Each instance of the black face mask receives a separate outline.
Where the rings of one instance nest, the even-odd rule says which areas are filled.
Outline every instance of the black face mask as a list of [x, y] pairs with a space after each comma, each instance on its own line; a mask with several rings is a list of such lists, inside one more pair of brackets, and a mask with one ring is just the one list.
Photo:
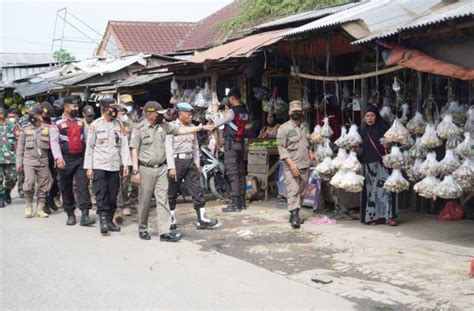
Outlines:
[[29, 122], [32, 124], [35, 124], [38, 119], [38, 118], [34, 116], [30, 116], [29, 118]]
[[162, 123], [164, 119], [163, 115], [159, 114], [158, 114], [155, 119], [157, 124], [161, 124]]
[[57, 117], [61, 116], [62, 112], [63, 114], [63, 109], [58, 107], [53, 107], [54, 111], [54, 115]]
[[70, 115], [73, 119], [74, 118], [78, 117], [79, 113], [79, 110], [75, 109], [76, 110], [72, 110], [70, 111]]
[[49, 116], [44, 116], [43, 119], [46, 123], [47, 122], [51, 121], [51, 117]]
[[290, 114], [290, 118], [293, 120], [298, 121], [302, 120], [304, 116], [304, 114], [300, 112], [295, 112]]
[[114, 110], [111, 110], [108, 112], [109, 116], [113, 119], [115, 119], [117, 116], [118, 111], [116, 109], [112, 109]]

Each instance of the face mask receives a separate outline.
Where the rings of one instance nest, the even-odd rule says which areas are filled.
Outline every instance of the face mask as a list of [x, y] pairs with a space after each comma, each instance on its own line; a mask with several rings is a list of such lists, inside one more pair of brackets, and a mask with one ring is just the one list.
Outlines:
[[53, 107], [55, 116], [58, 117], [63, 113], [63, 109], [58, 107]]
[[38, 119], [38, 118], [34, 116], [30, 116], [29, 118], [29, 122], [33, 124], [35, 124]]
[[304, 116], [303, 113], [299, 112], [293, 112], [295, 113], [291, 113], [290, 116], [291, 119], [297, 121], [302, 120]]
[[110, 110], [109, 113], [108, 113], [111, 118], [114, 119], [117, 117], [117, 110], [113, 109], [114, 110]]
[[11, 123], [15, 123], [16, 122], [15, 118], [12, 118], [12, 117], [7, 120]]
[[79, 112], [79, 110], [75, 109], [76, 110], [72, 110], [70, 111], [70, 115], [72, 118], [76, 118], [78, 116]]
[[127, 114], [130, 114], [133, 110], [133, 106], [125, 106], [126, 110], [127, 110]]
[[129, 120], [128, 115], [123, 115], [120, 119], [120, 121], [127, 123]]
[[157, 124], [161, 124], [162, 123], [164, 118], [163, 115], [159, 114], [158, 114], [156, 118], [156, 122]]
[[43, 119], [44, 121], [49, 122], [51, 120], [50, 116], [44, 116]]

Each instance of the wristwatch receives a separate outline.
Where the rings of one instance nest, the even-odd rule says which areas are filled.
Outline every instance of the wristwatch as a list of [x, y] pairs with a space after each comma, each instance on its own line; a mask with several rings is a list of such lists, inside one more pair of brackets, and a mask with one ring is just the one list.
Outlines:
[[132, 175], [137, 175], [139, 172], [139, 170], [133, 170], [132, 173]]

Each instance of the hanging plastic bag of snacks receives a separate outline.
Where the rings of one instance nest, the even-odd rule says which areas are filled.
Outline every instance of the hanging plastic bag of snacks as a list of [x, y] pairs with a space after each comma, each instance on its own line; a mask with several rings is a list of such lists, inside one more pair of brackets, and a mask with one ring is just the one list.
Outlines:
[[407, 138], [412, 137], [410, 137], [410, 133], [408, 131], [403, 125], [400, 120], [401, 119], [396, 118], [393, 122], [392, 126], [385, 133], [383, 138], [385, 138], [380, 142], [385, 143], [402, 143], [407, 141]]
[[437, 197], [440, 197], [444, 199], [454, 199], [458, 198], [462, 195], [463, 191], [462, 187], [455, 181], [452, 175], [448, 175], [444, 177], [444, 178], [436, 187], [434, 191], [435, 192]]
[[440, 174], [441, 170], [440, 164], [439, 163], [436, 159], [436, 154], [433, 152], [429, 152], [426, 157], [425, 161], [422, 164], [420, 170], [421, 173], [426, 176], [436, 176]]
[[401, 105], [400, 110], [402, 112], [402, 116], [400, 117], [400, 121], [404, 124], [406, 124], [408, 121], [408, 117], [410, 110], [409, 104], [405, 103]]
[[436, 129], [436, 131], [439, 137], [443, 139], [449, 139], [454, 138], [462, 134], [462, 129], [459, 128], [453, 121], [452, 115], [448, 114], [443, 117], [443, 119], [438, 125]]
[[441, 170], [441, 173], [446, 174], [450, 174], [456, 170], [461, 164], [461, 163], [457, 158], [454, 153], [455, 152], [451, 149], [447, 149], [445, 155], [445, 157], [439, 162]]
[[321, 132], [322, 129], [320, 125], [318, 125], [320, 124], [316, 125], [313, 131], [310, 136], [311, 142], [314, 144], [319, 144], [323, 142], [324, 140], [324, 138]]
[[417, 158], [416, 160], [415, 158], [414, 164], [407, 170], [407, 174], [409, 178], [410, 181], [415, 182], [419, 181], [420, 180], [424, 178], [423, 174], [421, 174], [420, 169], [423, 162], [423, 159]]
[[333, 134], [334, 133], [329, 124], [329, 120], [328, 117], [325, 117], [323, 120], [323, 124], [321, 132], [322, 136], [327, 137], [325, 138], [330, 138]]
[[384, 189], [389, 190], [387, 191], [398, 193], [407, 190], [409, 187], [409, 182], [403, 176], [400, 170], [395, 168], [387, 179], [384, 184]]
[[347, 172], [343, 170], [338, 170], [335, 175], [331, 178], [330, 183], [332, 185], [337, 188], [341, 188], [342, 182], [344, 181], [344, 177]]
[[441, 146], [442, 144], [441, 140], [438, 137], [435, 128], [436, 127], [432, 124], [430, 123], [426, 125], [425, 131], [420, 140], [420, 146], [427, 149], [432, 149]]
[[434, 176], [427, 176], [424, 178], [419, 182], [415, 184], [413, 188], [416, 193], [420, 196], [431, 199], [435, 200], [436, 199], [436, 195], [435, 190], [437, 186], [440, 182], [439, 179]]
[[447, 140], [445, 146], [446, 149], [455, 149], [462, 141], [462, 136], [460, 135], [455, 137], [454, 137]]
[[[380, 115], [386, 122], [391, 123], [392, 123], [395, 117], [390, 106], [384, 103], [382, 107], [379, 112]], [[385, 102], [385, 97], [384, 100]]]
[[356, 174], [356, 172], [352, 171], [347, 171], [344, 175], [341, 184], [341, 188], [348, 192], [361, 192], [363, 188], [364, 182], [364, 177], [360, 175]]
[[309, 86], [308, 88], [307, 83], [305, 80], [304, 89], [304, 94], [302, 102], [302, 106], [303, 110], [310, 110], [311, 108], [311, 104], [309, 98]]
[[320, 158], [331, 157], [333, 156], [333, 152], [330, 146], [330, 142], [329, 139], [325, 139], [324, 143], [319, 145], [318, 146], [316, 150], [316, 155]]
[[455, 179], [463, 188], [463, 189], [468, 190], [474, 187], [474, 162], [471, 158], [466, 158], [460, 167], [457, 168], [452, 174]]
[[474, 106], [471, 106], [468, 111], [467, 116], [466, 125], [465, 123], [464, 129], [466, 132], [473, 133], [474, 131]]
[[402, 155], [403, 153], [404, 160], [404, 164], [402, 168], [402, 169], [406, 171], [407, 170], [413, 166], [414, 162], [413, 158], [411, 158], [407, 150], [403, 150]]
[[347, 130], [345, 126], [341, 126], [341, 134], [338, 139], [336, 139], [334, 143], [340, 148], [345, 148], [347, 143], [346, 140], [347, 134]]
[[336, 170], [332, 164], [332, 161], [330, 157], [325, 157], [322, 162], [317, 165], [314, 171], [314, 177], [315, 177], [321, 180], [325, 180], [329, 181], [336, 171]]
[[426, 123], [421, 113], [417, 111], [412, 119], [409, 120], [406, 127], [411, 134], [420, 135], [424, 133], [426, 127]]
[[409, 156], [413, 158], [424, 158], [426, 155], [428, 151], [427, 149], [421, 146], [421, 138], [419, 137], [417, 137], [415, 143], [408, 151]]
[[468, 157], [470, 153], [472, 143], [471, 142], [470, 134], [469, 132], [465, 132], [464, 135], [464, 140], [459, 144], [455, 147], [454, 152], [458, 155], [464, 158]]
[[336, 169], [340, 169], [345, 160], [347, 159], [348, 155], [347, 151], [343, 148], [339, 148], [337, 155], [333, 160], [333, 165]]
[[389, 154], [383, 156], [383, 163], [386, 167], [394, 169], [400, 169], [404, 167], [405, 165], [405, 158], [400, 149], [398, 146], [392, 146]]
[[346, 160], [341, 166], [341, 169], [344, 170], [349, 171], [353, 171], [359, 173], [363, 172], [362, 171], [362, 166], [358, 159], [357, 158], [356, 153], [353, 151], [352, 150]]
[[466, 120], [466, 109], [464, 105], [460, 105], [458, 101], [451, 101], [448, 108], [447, 107], [446, 113], [452, 115], [452, 119], [454, 123], [460, 125], [464, 125]]
[[362, 139], [358, 131], [357, 125], [353, 124], [352, 124], [345, 139], [347, 144], [347, 147], [357, 147], [362, 143]]

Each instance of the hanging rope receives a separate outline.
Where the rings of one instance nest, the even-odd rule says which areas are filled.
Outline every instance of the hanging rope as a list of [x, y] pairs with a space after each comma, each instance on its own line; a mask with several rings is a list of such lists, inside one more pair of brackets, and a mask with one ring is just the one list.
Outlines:
[[355, 113], [354, 109], [356, 94], [356, 80], [354, 77], [353, 82], [353, 90], [352, 95], [353, 93], [352, 110], [352, 117], [351, 124], [354, 124], [355, 122]]
[[403, 69], [406, 67], [398, 66], [394, 66], [382, 70], [373, 72], [355, 75], [345, 76], [319, 76], [301, 73], [292, 73], [291, 75], [306, 79], [324, 81], [349, 81], [354, 79], [358, 80], [372, 77], [374, 76], [383, 75]]

